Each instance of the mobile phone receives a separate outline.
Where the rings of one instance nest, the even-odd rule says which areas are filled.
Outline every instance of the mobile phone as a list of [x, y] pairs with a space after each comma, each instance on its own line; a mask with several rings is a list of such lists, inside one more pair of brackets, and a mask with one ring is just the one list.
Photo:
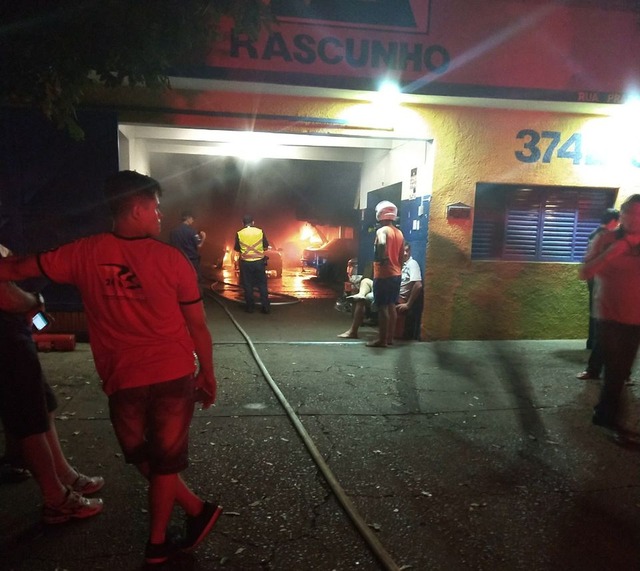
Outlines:
[[49, 320], [43, 312], [39, 311], [33, 316], [32, 321], [33, 324], [38, 331], [42, 330], [50, 324]]

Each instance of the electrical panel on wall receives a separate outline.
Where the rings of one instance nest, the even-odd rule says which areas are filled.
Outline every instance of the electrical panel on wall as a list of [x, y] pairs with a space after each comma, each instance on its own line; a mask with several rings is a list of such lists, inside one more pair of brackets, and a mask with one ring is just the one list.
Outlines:
[[428, 226], [431, 196], [426, 195], [413, 199], [402, 201], [401, 206], [401, 214], [400, 227], [407, 241], [411, 242], [416, 241], [422, 241], [426, 242], [428, 233]]

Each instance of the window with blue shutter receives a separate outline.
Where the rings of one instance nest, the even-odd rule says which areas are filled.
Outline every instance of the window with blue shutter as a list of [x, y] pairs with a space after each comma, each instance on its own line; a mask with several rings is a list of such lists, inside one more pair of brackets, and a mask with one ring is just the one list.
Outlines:
[[[577, 217], [577, 190], [565, 190], [549, 192], [543, 197], [541, 226], [541, 238], [538, 259], [544, 261], [573, 261], [574, 240]], [[599, 215], [595, 221], [596, 227], [599, 222]]]
[[526, 186], [479, 183], [476, 188], [471, 259], [478, 260], [508, 260], [562, 262], [580, 262], [585, 254], [590, 233], [599, 226], [601, 216], [607, 208], [613, 207], [618, 189], [545, 186]]
[[535, 260], [539, 246], [540, 236], [540, 192], [530, 189], [518, 189], [513, 192], [506, 194], [506, 204], [504, 240], [502, 259]]

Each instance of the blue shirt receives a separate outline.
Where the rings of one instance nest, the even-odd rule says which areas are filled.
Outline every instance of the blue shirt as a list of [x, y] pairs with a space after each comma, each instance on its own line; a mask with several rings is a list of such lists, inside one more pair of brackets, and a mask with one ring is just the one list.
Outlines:
[[190, 260], [195, 261], [199, 260], [198, 247], [201, 242], [201, 239], [199, 235], [189, 224], [182, 223], [170, 231], [169, 239], [171, 244], [181, 250]]

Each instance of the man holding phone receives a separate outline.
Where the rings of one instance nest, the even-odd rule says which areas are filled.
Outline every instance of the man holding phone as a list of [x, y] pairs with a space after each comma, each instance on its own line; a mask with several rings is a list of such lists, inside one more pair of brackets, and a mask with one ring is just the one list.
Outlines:
[[[70, 466], [61, 448], [56, 429], [54, 413], [57, 407], [55, 395], [45, 379], [31, 335], [31, 317], [44, 311], [44, 301], [40, 294], [26, 292], [11, 282], [0, 282], [0, 388], [0, 414], [5, 430], [5, 438], [15, 444], [23, 462], [32, 473], [41, 491], [44, 500], [43, 521], [49, 524], [63, 523], [71, 519], [82, 519], [96, 515], [103, 510], [102, 499], [90, 499], [83, 496], [99, 491], [105, 485], [102, 477], [87, 477]], [[10, 254], [8, 249], [0, 244], [0, 257], [4, 258]]]
[[[149, 564], [162, 563], [179, 550], [189, 551], [195, 548], [209, 533], [222, 511], [220, 506], [203, 500], [187, 487], [180, 474], [188, 465], [188, 434], [196, 400], [208, 409], [216, 399], [216, 381], [213, 368], [212, 343], [196, 275], [190, 262], [181, 251], [158, 240], [162, 216], [159, 210], [160, 185], [156, 180], [133, 171], [121, 171], [106, 180], [104, 192], [113, 217], [113, 231], [83, 238], [50, 251], [16, 260], [0, 260], [0, 280], [22, 279], [44, 275], [54, 282], [74, 285], [80, 290], [88, 323], [90, 343], [96, 368], [108, 397], [111, 421], [127, 462], [134, 464], [149, 482], [150, 531], [144, 559]], [[178, 544], [165, 535], [175, 503], [186, 512], [186, 532]], [[197, 376], [195, 356], [199, 364]]]
[[39, 331], [43, 330], [43, 329], [49, 325], [49, 319], [43, 311], [38, 311], [32, 318], [32, 322], [34, 327]]

